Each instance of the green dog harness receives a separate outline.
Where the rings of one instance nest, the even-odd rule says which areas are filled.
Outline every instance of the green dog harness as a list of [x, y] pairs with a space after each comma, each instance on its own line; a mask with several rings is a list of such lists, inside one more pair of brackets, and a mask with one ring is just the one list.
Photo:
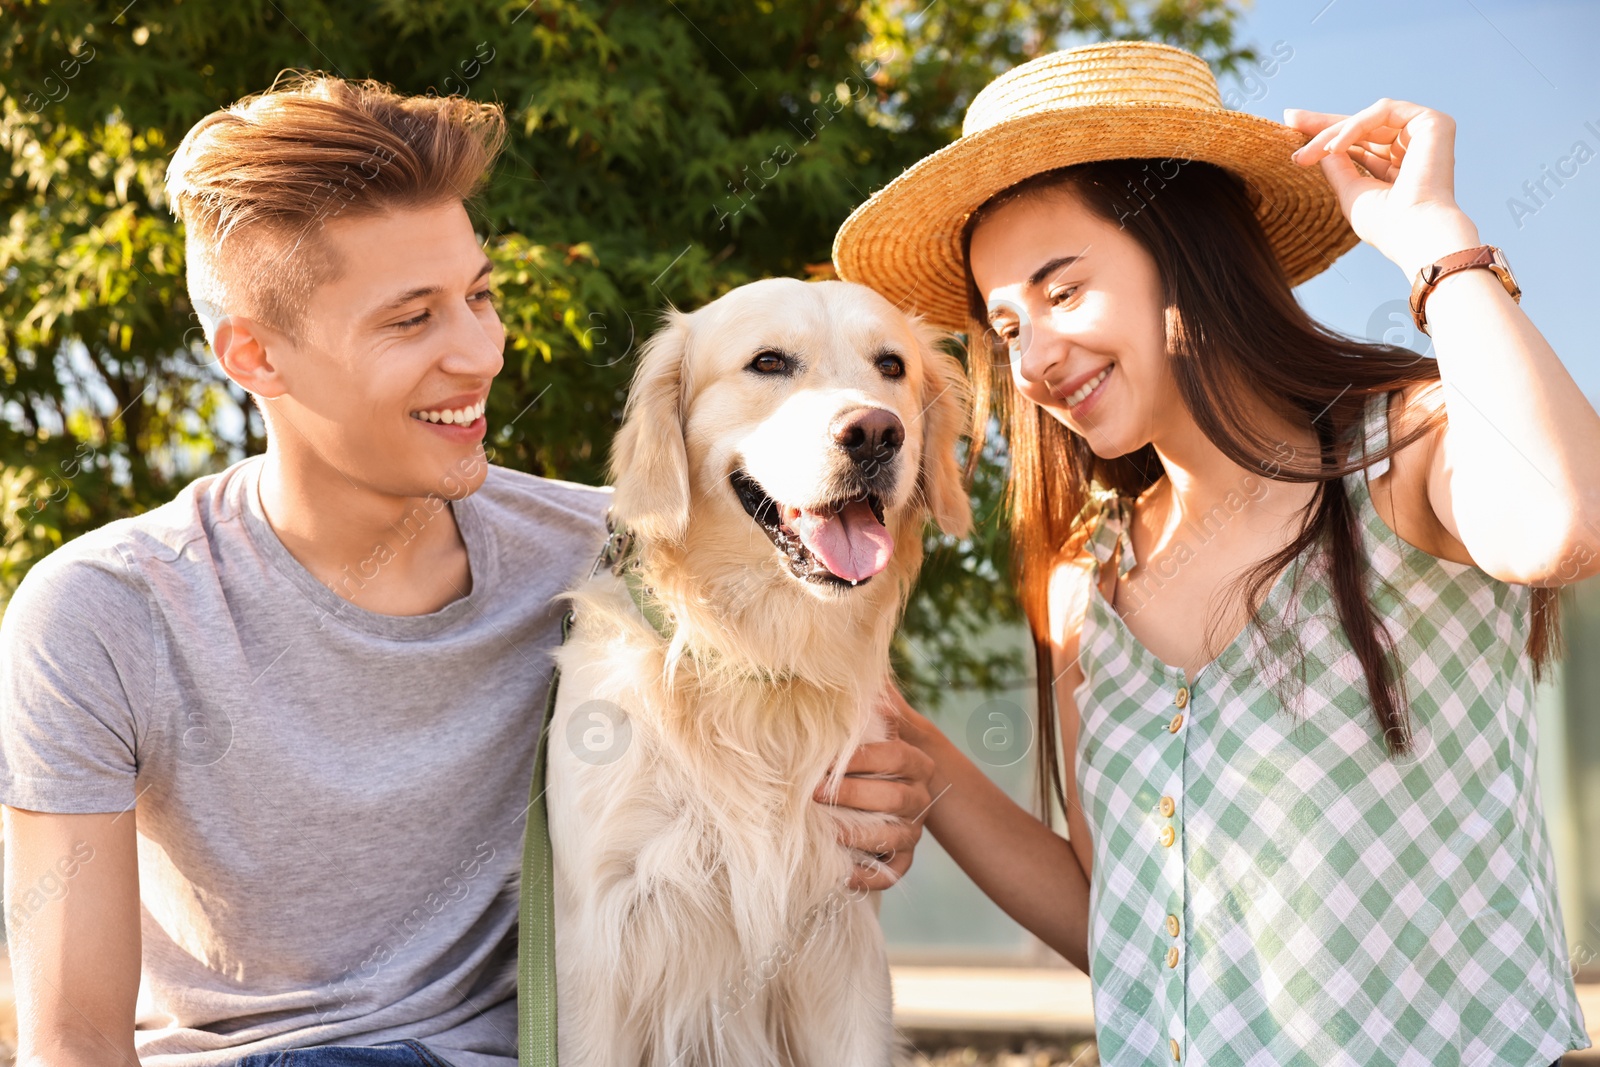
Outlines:
[[[553, 852], [549, 832], [546, 790], [549, 737], [561, 672], [556, 665], [548, 687], [535, 759], [527, 816], [519, 909], [518, 965], [517, 970], [518, 1051], [519, 1067], [557, 1067], [557, 1012], [554, 919]], [[609, 513], [607, 517], [608, 538], [590, 573], [591, 580], [604, 565], [624, 579], [637, 609], [658, 633], [668, 638], [672, 631], [671, 621], [638, 574], [634, 539], [630, 532], [616, 527]], [[569, 637], [576, 614], [569, 609], [560, 621], [563, 646]]]

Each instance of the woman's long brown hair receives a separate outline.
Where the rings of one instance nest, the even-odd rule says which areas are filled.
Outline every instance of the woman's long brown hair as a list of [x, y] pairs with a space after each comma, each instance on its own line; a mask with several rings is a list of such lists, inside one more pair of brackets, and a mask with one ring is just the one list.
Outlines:
[[[1392, 644], [1364, 590], [1370, 569], [1361, 545], [1358, 515], [1341, 478], [1409, 445], [1444, 423], [1443, 408], [1366, 460], [1349, 454], [1367, 397], [1439, 378], [1438, 364], [1406, 348], [1352, 339], [1314, 322], [1299, 305], [1259, 223], [1245, 182], [1223, 168], [1193, 159], [1156, 191], [1148, 186], [1150, 159], [1093, 162], [1041, 173], [991, 198], [969, 218], [963, 236], [963, 261], [970, 263], [970, 240], [976, 225], [999, 205], [1023, 198], [1067, 191], [1102, 220], [1120, 223], [1154, 260], [1163, 286], [1170, 364], [1179, 395], [1202, 432], [1236, 464], [1278, 481], [1319, 483], [1296, 539], [1249, 569], [1229, 589], [1251, 606], [1249, 626], [1259, 627], [1262, 590], [1313, 544], [1325, 550], [1337, 616], [1364, 670], [1374, 718], [1392, 758], [1409, 753], [1412, 741], [1402, 674], [1394, 668]], [[1053, 566], [1082, 552], [1090, 529], [1084, 513], [1092, 483], [1136, 497], [1164, 474], [1152, 445], [1110, 460], [1097, 457], [1085, 440], [1015, 392], [1005, 351], [987, 328], [986, 303], [967, 266], [969, 360], [976, 396], [972, 463], [979, 458], [992, 414], [1001, 419], [1011, 471], [1007, 495], [1015, 582], [1034, 639], [1038, 680], [1037, 774], [1041, 815], [1050, 821], [1053, 801], [1066, 811], [1059, 761], [1047, 595]], [[1311, 463], [1295, 463], [1274, 435], [1248, 422], [1235, 398], [1249, 394], [1289, 424], [1315, 432], [1322, 453]], [[1537, 680], [1559, 644], [1558, 589], [1535, 588], [1527, 651]]]

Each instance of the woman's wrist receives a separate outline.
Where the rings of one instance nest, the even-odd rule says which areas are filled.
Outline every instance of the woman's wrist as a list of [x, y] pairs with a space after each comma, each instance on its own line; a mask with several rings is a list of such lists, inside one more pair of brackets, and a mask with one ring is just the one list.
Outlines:
[[1419, 223], [1406, 242], [1406, 246], [1394, 259], [1404, 272], [1409, 285], [1423, 268], [1444, 256], [1482, 244], [1478, 229], [1469, 216], [1458, 208], [1444, 208], [1431, 213], [1431, 217]]
[[930, 791], [935, 798], [951, 782], [947, 770], [952, 753], [959, 758], [959, 752], [942, 732], [930, 720], [902, 701], [899, 708], [899, 736], [922, 751], [934, 761], [934, 769], [929, 781]]

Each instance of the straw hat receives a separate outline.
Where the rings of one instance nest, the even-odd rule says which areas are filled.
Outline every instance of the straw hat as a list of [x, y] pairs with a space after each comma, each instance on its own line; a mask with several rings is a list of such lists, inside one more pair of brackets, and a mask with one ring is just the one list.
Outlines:
[[1198, 159], [1222, 166], [1243, 178], [1251, 203], [1292, 287], [1318, 274], [1359, 240], [1342, 214], [1337, 198], [1319, 166], [1301, 167], [1288, 158], [1310, 137], [1283, 124], [1224, 108], [1215, 78], [1205, 60], [1181, 48], [1143, 41], [1112, 41], [1051, 53], [1021, 65], [995, 79], [974, 98], [966, 114], [960, 139], [915, 164], [857, 208], [836, 233], [832, 257], [839, 278], [863, 283], [943, 328], [965, 330], [967, 313], [960, 235], [970, 214], [993, 195], [1036, 173], [1081, 162], [1123, 158]]

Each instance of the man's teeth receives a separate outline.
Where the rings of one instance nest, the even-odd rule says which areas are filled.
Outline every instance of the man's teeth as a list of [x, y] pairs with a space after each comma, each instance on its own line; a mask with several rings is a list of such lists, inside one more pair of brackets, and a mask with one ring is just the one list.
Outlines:
[[483, 415], [486, 405], [486, 398], [467, 408], [432, 410], [412, 412], [411, 417], [423, 421], [456, 425], [465, 425], [473, 422]]
[[1074, 406], [1083, 401], [1105, 378], [1112, 368], [1109, 366], [1070, 395], [1064, 398], [1064, 403], [1069, 407]]

